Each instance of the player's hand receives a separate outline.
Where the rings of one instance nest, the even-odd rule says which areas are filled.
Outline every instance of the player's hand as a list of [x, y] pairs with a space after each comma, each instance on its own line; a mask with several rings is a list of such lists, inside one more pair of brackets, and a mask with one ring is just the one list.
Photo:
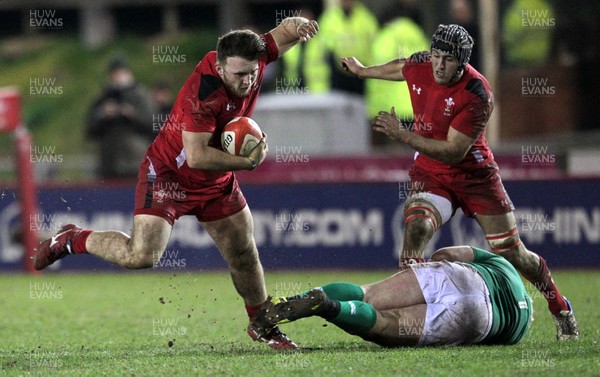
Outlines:
[[296, 30], [299, 37], [299, 42], [306, 42], [314, 37], [319, 31], [319, 27], [318, 23], [314, 20], [310, 20], [308, 23], [304, 23], [298, 26]]
[[375, 131], [383, 133], [392, 139], [403, 141], [403, 138], [407, 130], [403, 125], [396, 115], [395, 111], [395, 107], [391, 107], [391, 112], [380, 111], [376, 117], [371, 121], [373, 128]]
[[347, 72], [355, 75], [359, 77], [360, 78], [364, 78], [361, 76], [361, 72], [365, 67], [361, 62], [354, 57], [344, 57], [340, 58], [340, 63], [343, 70]]
[[265, 159], [267, 155], [268, 151], [267, 135], [263, 131], [263, 137], [260, 141], [252, 150], [247, 157], [256, 161], [256, 166], [250, 170], [252, 170], [260, 165]]

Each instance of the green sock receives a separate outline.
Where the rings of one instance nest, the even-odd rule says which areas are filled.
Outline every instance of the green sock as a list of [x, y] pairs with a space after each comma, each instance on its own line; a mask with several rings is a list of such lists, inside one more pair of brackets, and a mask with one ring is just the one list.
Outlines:
[[333, 319], [329, 321], [350, 334], [358, 335], [367, 331], [374, 327], [377, 319], [377, 313], [373, 306], [367, 303], [360, 301], [342, 301], [340, 303], [341, 309], [338, 315]]
[[358, 285], [347, 283], [331, 283], [333, 284], [328, 284], [321, 287], [327, 296], [332, 300], [347, 301], [356, 300], [361, 302], [364, 298], [364, 293], [361, 287]]
[[[364, 293], [362, 290], [361, 286], [353, 284], [347, 283], [341, 283], [333, 283], [322, 286], [321, 288], [329, 299], [333, 300], [346, 301], [354, 300], [361, 301], [364, 299]], [[304, 291], [299, 294], [294, 296], [288, 297], [288, 300], [296, 300], [306, 296], [309, 291]]]

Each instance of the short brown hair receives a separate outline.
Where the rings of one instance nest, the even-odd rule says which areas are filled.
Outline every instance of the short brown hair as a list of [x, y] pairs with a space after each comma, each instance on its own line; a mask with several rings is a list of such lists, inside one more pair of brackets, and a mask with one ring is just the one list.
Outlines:
[[259, 35], [252, 31], [247, 29], [242, 30], [234, 30], [225, 34], [218, 39], [217, 46], [217, 61], [222, 64], [226, 62], [224, 61], [229, 57], [237, 56], [251, 61], [258, 60], [260, 54], [264, 53], [266, 49], [264, 41]]

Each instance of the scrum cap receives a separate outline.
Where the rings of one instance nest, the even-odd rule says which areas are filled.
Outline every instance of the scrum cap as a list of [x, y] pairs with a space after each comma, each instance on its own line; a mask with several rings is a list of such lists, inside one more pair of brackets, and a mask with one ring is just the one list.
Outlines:
[[454, 24], [446, 25], [440, 24], [434, 33], [431, 42], [431, 49], [437, 49], [450, 54], [457, 58], [459, 62], [459, 70], [463, 69], [468, 63], [470, 59], [474, 43], [473, 39], [469, 34], [462, 26]]

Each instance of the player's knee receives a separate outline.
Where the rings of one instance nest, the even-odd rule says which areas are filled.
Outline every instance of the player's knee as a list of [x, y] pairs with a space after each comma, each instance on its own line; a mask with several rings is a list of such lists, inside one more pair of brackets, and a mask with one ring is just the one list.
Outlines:
[[147, 247], [135, 248], [130, 248], [129, 252], [125, 261], [121, 265], [128, 269], [144, 269], [153, 267], [160, 259], [162, 255], [163, 250], [158, 250], [145, 246]]
[[234, 251], [232, 253], [228, 253], [232, 256], [228, 259], [229, 267], [238, 270], [253, 269], [259, 262], [258, 253], [255, 245], [252, 241], [249, 244], [242, 246], [235, 247]]
[[419, 237], [424, 237], [429, 236], [435, 232], [442, 224], [442, 218], [440, 213], [434, 205], [428, 201], [420, 199], [412, 199], [405, 204], [404, 214], [405, 218], [404, 221], [407, 233], [408, 231], [410, 236]]
[[518, 263], [522, 259], [526, 252], [526, 251], [520, 239], [516, 226], [511, 231], [499, 234], [491, 235], [487, 235], [486, 238], [493, 252], [503, 257], [513, 264]]
[[153, 267], [154, 263], [153, 263], [152, 259], [146, 257], [146, 256], [143, 256], [139, 257], [133, 257], [128, 259], [122, 266], [128, 269], [145, 269]]
[[407, 222], [406, 221], [405, 230], [411, 239], [423, 239], [432, 235], [434, 231], [434, 227], [429, 220], [422, 218], [414, 218]]

